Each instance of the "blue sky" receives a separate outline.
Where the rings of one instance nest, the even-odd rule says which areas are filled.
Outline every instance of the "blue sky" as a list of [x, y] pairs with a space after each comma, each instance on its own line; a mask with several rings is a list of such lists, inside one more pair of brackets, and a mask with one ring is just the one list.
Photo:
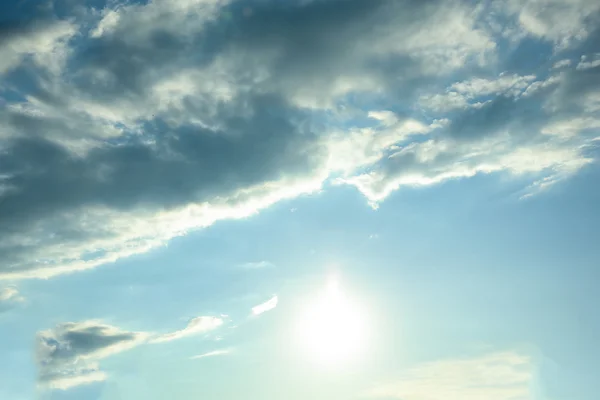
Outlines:
[[600, 86], [600, 5], [590, 0], [465, 1], [261, 0], [41, 1], [27, 0], [0, 5], [0, 399], [203, 399], [596, 400], [600, 321], [597, 311], [600, 249], [598, 245]]

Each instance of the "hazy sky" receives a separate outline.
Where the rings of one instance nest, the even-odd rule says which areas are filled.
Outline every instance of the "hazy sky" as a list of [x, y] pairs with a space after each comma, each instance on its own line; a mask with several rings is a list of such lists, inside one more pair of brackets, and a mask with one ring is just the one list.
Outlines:
[[0, 3], [0, 399], [404, 400], [597, 400], [600, 352], [597, 343], [600, 332], [600, 212], [600, 3], [594, 0], [131, 0], [7, 0]]

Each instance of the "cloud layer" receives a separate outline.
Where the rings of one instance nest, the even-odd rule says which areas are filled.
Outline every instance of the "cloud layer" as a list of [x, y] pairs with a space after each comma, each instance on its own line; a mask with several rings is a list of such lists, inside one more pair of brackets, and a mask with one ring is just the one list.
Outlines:
[[534, 398], [531, 390], [534, 377], [534, 367], [531, 359], [524, 355], [514, 352], [488, 354], [479, 357], [464, 359], [453, 359], [438, 361], [421, 365], [405, 373], [396, 382], [381, 384], [366, 395], [373, 398], [411, 400], [477, 400], [481, 399], [492, 400], [530, 400]]
[[[45, 278], [94, 267], [160, 246], [172, 238], [223, 219], [247, 217], [281, 200], [320, 190], [325, 182], [356, 186], [374, 207], [399, 188], [434, 184], [478, 174], [505, 173], [530, 179], [523, 196], [533, 195], [574, 174], [594, 160], [600, 121], [600, 72], [598, 40], [600, 36], [600, 6], [592, 0], [541, 0], [494, 2], [439, 1], [327, 0], [300, 1], [192, 0], [176, 2], [153, 0], [139, 3], [112, 3], [101, 10], [77, 8], [70, 15], [54, 14], [0, 27], [0, 279]], [[525, 51], [534, 42], [535, 52]]]

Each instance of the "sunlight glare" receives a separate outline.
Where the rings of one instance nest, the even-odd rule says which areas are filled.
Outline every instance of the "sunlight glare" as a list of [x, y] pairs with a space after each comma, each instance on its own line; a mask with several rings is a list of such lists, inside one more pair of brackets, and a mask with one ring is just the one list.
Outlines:
[[325, 366], [334, 366], [338, 367], [356, 357], [364, 349], [367, 330], [367, 322], [359, 307], [348, 299], [342, 291], [336, 279], [331, 279], [325, 291], [316, 298], [306, 309], [299, 320], [298, 335], [302, 350], [312, 359]]

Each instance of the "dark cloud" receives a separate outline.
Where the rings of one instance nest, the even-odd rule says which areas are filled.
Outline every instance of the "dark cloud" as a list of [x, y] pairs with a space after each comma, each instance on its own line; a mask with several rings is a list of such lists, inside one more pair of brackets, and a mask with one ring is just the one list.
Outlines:
[[219, 327], [223, 322], [220, 317], [201, 316], [192, 319], [186, 328], [161, 335], [152, 335], [146, 332], [131, 332], [97, 321], [70, 322], [61, 324], [52, 329], [39, 332], [37, 338], [36, 359], [39, 372], [38, 381], [44, 388], [59, 389], [66, 389], [76, 386], [105, 380], [107, 375], [99, 369], [98, 362], [107, 357], [130, 349], [144, 343], [164, 343], [183, 338], [191, 335], [204, 334]]
[[[305, 115], [286, 106], [284, 100], [270, 96], [249, 99], [252, 105], [251, 115], [247, 117], [240, 116], [231, 105], [223, 108], [220, 119], [223, 129], [214, 130], [188, 125], [170, 127], [159, 120], [146, 123], [144, 137], [132, 137], [94, 148], [82, 157], [74, 154], [60, 145], [44, 139], [42, 135], [19, 137], [5, 144], [0, 162], [0, 169], [6, 176], [2, 183], [9, 188], [3, 196], [0, 217], [2, 224], [1, 238], [33, 226], [42, 220], [66, 213], [76, 213], [87, 207], [104, 207], [124, 211], [136, 208], [159, 211], [189, 204], [209, 201], [215, 197], [234, 195], [238, 189], [291, 176], [307, 175], [321, 162], [324, 155], [314, 132], [291, 121], [308, 119]], [[53, 128], [51, 122], [37, 117], [21, 116], [14, 124], [31, 132]], [[54, 239], [68, 241], [77, 238], [77, 232], [64, 231], [60, 224], [52, 228]], [[28, 247], [11, 247], [13, 257]], [[9, 267], [0, 267], [3, 272], [10, 271]]]
[[[272, 97], [252, 98], [252, 115], [246, 118], [225, 110], [221, 121], [225, 127], [217, 131], [189, 125], [172, 128], [158, 120], [147, 123], [144, 137], [132, 137], [120, 143], [95, 148], [83, 157], [78, 157], [59, 145], [39, 137], [17, 138], [5, 146], [0, 169], [10, 176], [4, 181], [7, 186], [19, 188], [5, 195], [0, 217], [4, 221], [39, 217], [39, 213], [49, 213], [94, 203], [124, 209], [140, 205], [147, 205], [171, 207], [192, 201], [203, 201], [219, 194], [226, 195], [235, 189], [264, 181], [275, 180], [287, 174], [299, 174], [310, 170], [321, 156], [316, 145], [317, 136], [311, 130], [305, 131], [291, 122], [295, 110], [286, 108], [284, 100]], [[32, 132], [45, 127], [52, 129], [52, 121], [28, 116], [20, 116], [15, 125]], [[40, 205], [39, 196], [44, 194], [44, 202]], [[298, 118], [307, 118], [298, 113]]]
[[[533, 38], [511, 49], [508, 38], [481, 21], [488, 17], [473, 9], [468, 2], [359, 0], [269, 1], [196, 2], [189, 0], [174, 7], [168, 2], [131, 3], [111, 9], [78, 9], [70, 23], [56, 20], [46, 27], [55, 42], [38, 33], [30, 43], [31, 50], [12, 54], [0, 87], [12, 90], [0, 115], [0, 278], [36, 276], [38, 270], [62, 272], [88, 268], [153, 246], [194, 227], [205, 226], [219, 219], [246, 215], [288, 195], [316, 190], [328, 175], [332, 153], [340, 152], [328, 136], [332, 123], [347, 127], [370, 111], [387, 109], [427, 127], [435, 119], [448, 118], [437, 129], [419, 133], [439, 142], [450, 141], [460, 150], [446, 152], [447, 162], [423, 163], [416, 152], [385, 160], [394, 145], [406, 145], [407, 134], [388, 130], [374, 153], [354, 148], [370, 141], [352, 136], [344, 148], [362, 169], [397, 176], [399, 168], [438, 179], [473, 146], [508, 134], [511, 150], [547, 141], [539, 132], [549, 120], [578, 115], [590, 107], [582, 98], [597, 91], [595, 70], [565, 72], [559, 87], [541, 84], [550, 74], [538, 53], [526, 63], [515, 63], [515, 56], [529, 52]], [[526, 70], [536, 65], [543, 70], [537, 90], [525, 96], [487, 91], [482, 107], [467, 107], [447, 113], [428, 112], [416, 106], [421, 96], [447, 90], [452, 84], [478, 76], [496, 80], [502, 68]], [[11, 39], [24, 33], [11, 21], [4, 36]], [[345, 177], [353, 175], [351, 163], [343, 161]], [[61, 18], [65, 9], [60, 2], [54, 10]], [[588, 48], [594, 33], [580, 46]], [[45, 57], [35, 58], [40, 47]], [[479, 159], [472, 168], [486, 164]], [[192, 204], [196, 209], [181, 212]]]
[[55, 362], [61, 362], [83, 356], [88, 356], [92, 354], [124, 344], [130, 343], [138, 339], [138, 335], [133, 333], [116, 331], [114, 328], [104, 325], [82, 325], [74, 323], [68, 323], [59, 327], [59, 333], [58, 337], [41, 335], [39, 340], [43, 341], [42, 346], [52, 349], [49, 353], [44, 355], [48, 358], [40, 361], [44, 365], [51, 364]]
[[[330, 98], [337, 82], [353, 85], [353, 81], [368, 78], [370, 86], [375, 85], [397, 95], [400, 91], [405, 98], [414, 87], [411, 78], [417, 78], [424, 72], [423, 63], [428, 62], [418, 54], [411, 54], [404, 42], [417, 32], [421, 23], [431, 17], [440, 13], [439, 1], [407, 1], [395, 3], [383, 0], [335, 0], [306, 2], [294, 1], [269, 1], [263, 2], [235, 1], [221, 9], [211, 20], [189, 26], [186, 19], [165, 12], [152, 29], [140, 32], [135, 13], [144, 13], [141, 9], [120, 10], [122, 24], [98, 37], [89, 39], [77, 47], [67, 66], [74, 86], [82, 96], [92, 95], [95, 101], [110, 102], [115, 96], [143, 101], [143, 97], [149, 95], [148, 90], [159, 76], [166, 76], [188, 68], [204, 68], [220, 57], [225, 57], [232, 72], [230, 78], [239, 85], [251, 84], [255, 90], [279, 93], [289, 97], [300, 91], [325, 101]], [[372, 89], [358, 85], [357, 91]], [[256, 76], [266, 73], [259, 83]], [[375, 51], [378, 46], [388, 50]]]
[[66, 323], [58, 326], [52, 330], [40, 332], [37, 339], [37, 360], [39, 371], [39, 383], [46, 387], [64, 389], [81, 384], [102, 380], [105, 378], [94, 362], [105, 357], [131, 348], [142, 342], [146, 338], [144, 333], [122, 331], [112, 326], [92, 321], [76, 323]]

